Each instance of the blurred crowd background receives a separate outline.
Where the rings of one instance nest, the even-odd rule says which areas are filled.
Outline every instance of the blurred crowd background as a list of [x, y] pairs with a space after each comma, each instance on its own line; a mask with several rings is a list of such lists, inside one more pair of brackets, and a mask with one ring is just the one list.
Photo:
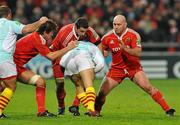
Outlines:
[[13, 12], [13, 17], [14, 19], [26, 24], [37, 20], [43, 15], [47, 16], [55, 21], [61, 27], [64, 25], [74, 22], [78, 17], [83, 16], [87, 17], [89, 21], [90, 26], [94, 28], [100, 36], [104, 35], [106, 32], [112, 28], [112, 23], [113, 17], [117, 14], [122, 14], [126, 16], [128, 23], [128, 27], [132, 28], [140, 33], [143, 42], [167, 42], [180, 43], [180, 0], [0, 0], [0, 5], [6, 4], [9, 5]]

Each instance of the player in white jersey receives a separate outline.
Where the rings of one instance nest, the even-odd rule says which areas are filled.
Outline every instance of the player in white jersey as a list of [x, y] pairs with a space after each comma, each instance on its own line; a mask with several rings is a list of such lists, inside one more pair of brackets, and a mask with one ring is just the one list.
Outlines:
[[35, 31], [41, 24], [45, 23], [48, 19], [49, 18], [43, 17], [38, 21], [34, 23], [26, 25], [24, 25], [16, 21], [12, 21], [12, 14], [10, 8], [6, 6], [0, 6], [0, 83], [3, 82], [5, 86], [5, 88], [0, 95], [0, 118], [4, 118], [6, 117], [3, 113], [4, 108], [6, 107], [10, 100], [16, 88], [16, 74], [17, 76], [16, 66], [13, 60], [13, 56], [15, 48], [17, 34], [24, 34]]
[[96, 73], [102, 70], [105, 65], [104, 57], [98, 48], [98, 47], [93, 44], [89, 42], [83, 41], [79, 41], [79, 43], [77, 47], [67, 53], [61, 58], [60, 65], [65, 68], [65, 75], [70, 77], [71, 81], [72, 80], [76, 87], [76, 90], [77, 96], [80, 101], [83, 105], [88, 110], [87, 115], [92, 116], [96, 116], [95, 109], [94, 111], [95, 94], [95, 90], [93, 86], [93, 82], [95, 74]]

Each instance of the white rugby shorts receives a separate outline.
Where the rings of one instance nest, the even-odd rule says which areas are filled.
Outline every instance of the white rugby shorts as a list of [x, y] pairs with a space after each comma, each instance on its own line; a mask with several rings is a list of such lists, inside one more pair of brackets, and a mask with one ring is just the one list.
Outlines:
[[17, 74], [16, 64], [12, 61], [7, 61], [0, 64], [0, 78], [7, 78], [12, 76], [16, 76]]
[[65, 60], [61, 59], [60, 64], [62, 66], [65, 68], [65, 76], [72, 76], [74, 74], [79, 74], [79, 72], [80, 72], [87, 69], [94, 68], [95, 68], [94, 64], [95, 65], [90, 57], [85, 53], [82, 53], [78, 55], [73, 57], [74, 58], [71, 58], [67, 61], [63, 61]]

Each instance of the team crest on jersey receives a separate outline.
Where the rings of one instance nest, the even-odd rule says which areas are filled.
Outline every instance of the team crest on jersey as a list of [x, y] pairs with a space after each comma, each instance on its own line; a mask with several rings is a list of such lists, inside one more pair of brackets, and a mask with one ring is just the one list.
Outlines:
[[131, 39], [129, 37], [125, 39], [125, 42], [130, 42]]
[[114, 44], [114, 41], [112, 40], [111, 39], [110, 44]]

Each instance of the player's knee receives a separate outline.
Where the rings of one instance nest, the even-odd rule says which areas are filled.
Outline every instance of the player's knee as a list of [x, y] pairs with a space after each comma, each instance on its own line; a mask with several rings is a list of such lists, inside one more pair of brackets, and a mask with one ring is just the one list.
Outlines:
[[56, 78], [55, 80], [57, 88], [64, 88], [64, 78]]
[[144, 87], [145, 91], [151, 95], [157, 91], [157, 89], [155, 87], [151, 86], [148, 86]]
[[44, 79], [41, 77], [37, 80], [36, 84], [37, 86], [46, 87], [46, 83]]
[[29, 85], [30, 84], [38, 86], [42, 86], [45, 87], [45, 80], [39, 75], [35, 75], [32, 77], [31, 78], [29, 81]]
[[6, 85], [6, 87], [7, 87], [14, 91], [15, 93], [16, 87], [16, 83], [13, 84]]

